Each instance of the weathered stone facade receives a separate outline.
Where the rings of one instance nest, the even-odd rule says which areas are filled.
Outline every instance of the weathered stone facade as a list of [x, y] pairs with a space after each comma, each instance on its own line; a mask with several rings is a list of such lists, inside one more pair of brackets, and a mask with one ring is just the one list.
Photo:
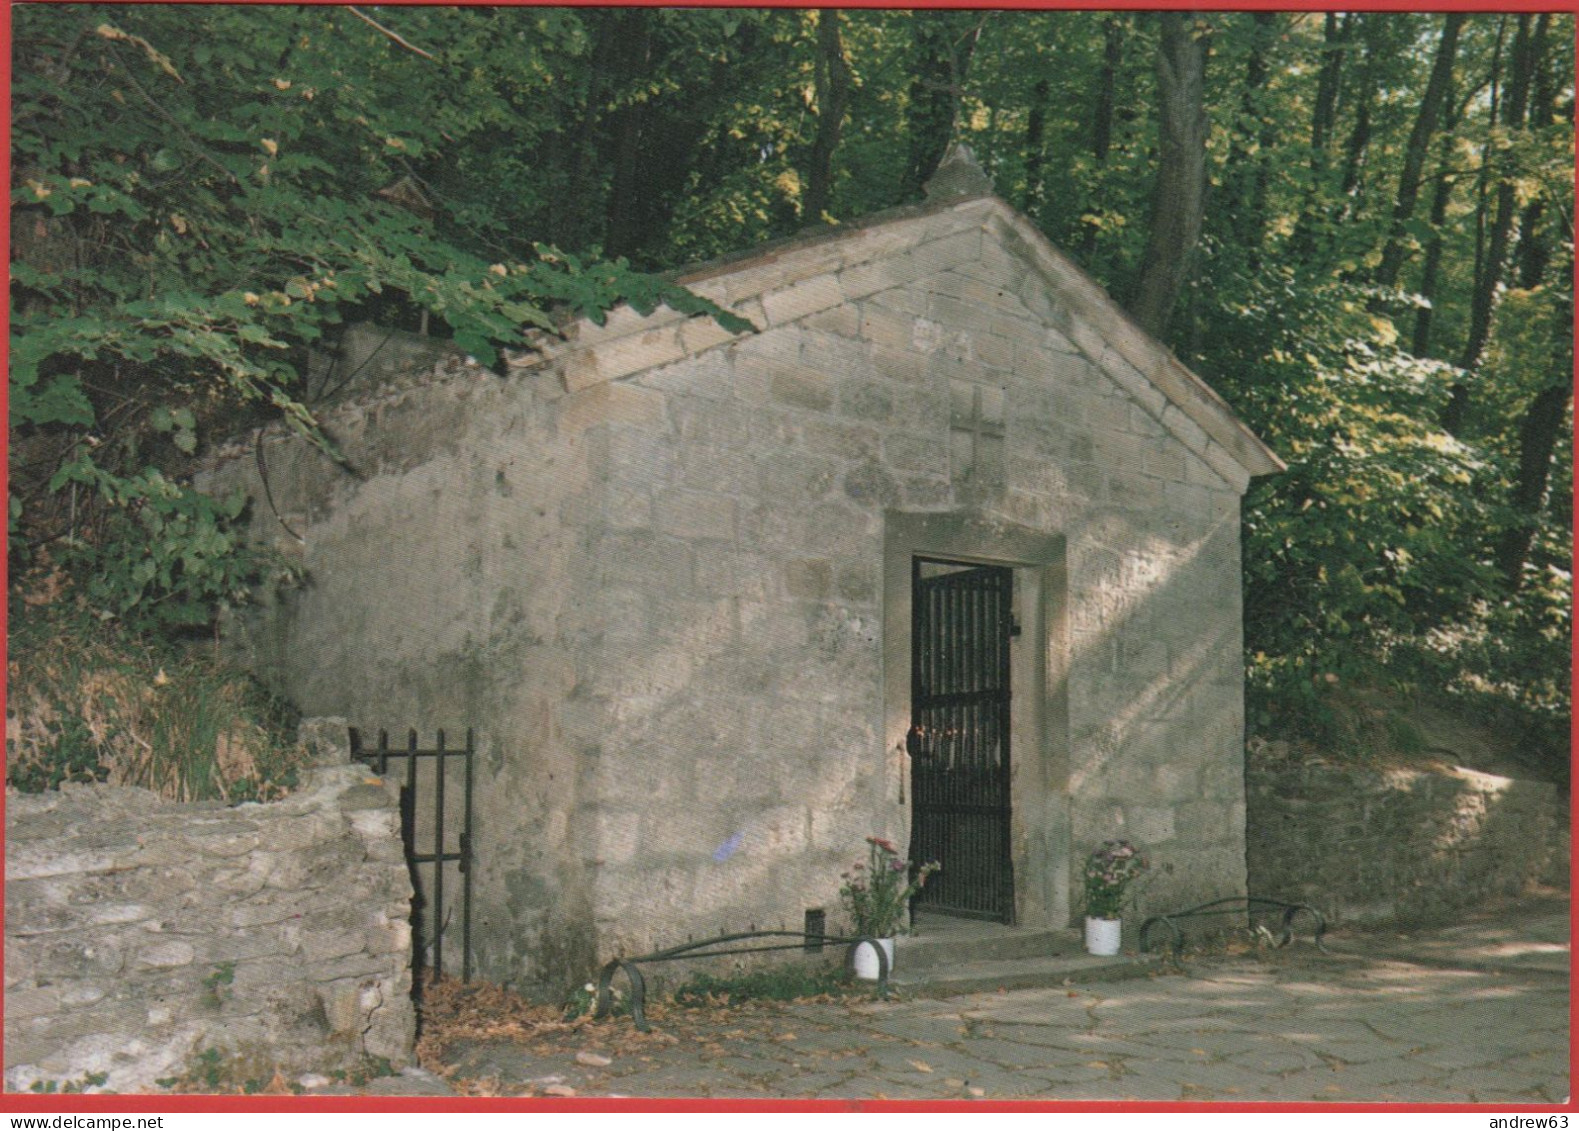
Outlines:
[[1247, 770], [1247, 798], [1253, 831], [1246, 846], [1249, 880], [1256, 893], [1313, 905], [1335, 922], [1381, 923], [1427, 921], [1526, 891], [1533, 885], [1568, 886], [1569, 820], [1566, 792], [1552, 783], [1516, 779], [1464, 769], [1372, 769], [1284, 759], [1254, 758]]
[[[1250, 477], [1281, 466], [1214, 396], [1004, 203], [985, 195], [941, 200], [711, 268], [681, 280], [753, 321], [758, 332], [734, 336], [711, 320], [623, 310], [513, 361], [503, 377], [456, 360], [419, 378], [359, 394], [327, 416], [359, 475], [341, 473], [298, 441], [276, 436], [264, 443], [270, 497], [299, 543], [260, 505], [260, 527], [302, 558], [312, 582], [234, 633], [257, 667], [309, 712], [344, 714], [362, 726], [476, 727], [481, 745], [474, 950], [483, 975], [555, 994], [603, 958], [748, 925], [800, 927], [806, 909], [825, 908], [836, 925], [839, 878], [873, 834], [908, 839], [909, 560], [922, 553], [1015, 569], [1013, 853], [1017, 921], [1062, 926], [1078, 913], [1078, 858], [1105, 837], [1128, 836], [1174, 867], [1150, 889], [1153, 901], [1173, 905], [1245, 890], [1238, 501]], [[251, 451], [215, 470], [209, 483], [263, 489]]]
[[358, 766], [315, 768], [303, 790], [269, 805], [174, 804], [135, 787], [67, 786], [57, 793], [6, 795], [5, 1087], [20, 1092], [42, 1082], [81, 1085], [91, 1074], [109, 1091], [135, 1091], [190, 1072], [201, 1058], [229, 1085], [307, 1071], [354, 1070], [379, 1057], [398, 1068], [410, 1061], [415, 1034], [410, 972], [410, 884], [402, 850], [395, 792]]

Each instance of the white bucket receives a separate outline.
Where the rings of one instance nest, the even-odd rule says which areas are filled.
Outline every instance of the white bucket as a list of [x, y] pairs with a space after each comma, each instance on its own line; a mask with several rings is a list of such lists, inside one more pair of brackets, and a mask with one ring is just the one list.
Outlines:
[[1087, 917], [1085, 921], [1085, 943], [1087, 951], [1092, 955], [1111, 956], [1120, 954], [1122, 921], [1118, 919], [1106, 919]]
[[[862, 942], [855, 945], [853, 960], [854, 973], [858, 979], [876, 981], [879, 977], [879, 960], [876, 952], [870, 943]], [[888, 972], [892, 975], [895, 949], [893, 937], [876, 940], [886, 956]]]

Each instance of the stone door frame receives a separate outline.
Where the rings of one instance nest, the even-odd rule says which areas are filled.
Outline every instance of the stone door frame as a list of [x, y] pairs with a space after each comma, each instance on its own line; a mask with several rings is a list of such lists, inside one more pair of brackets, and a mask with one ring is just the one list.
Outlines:
[[883, 606], [884, 748], [901, 754], [909, 797], [909, 767], [904, 751], [911, 711], [912, 559], [917, 556], [1014, 568], [1015, 613], [1022, 630], [1011, 646], [1011, 747], [1020, 753], [1011, 761], [1011, 854], [1014, 870], [1015, 922], [1026, 927], [1061, 928], [1069, 923], [1069, 842], [1068, 651], [1066, 545], [1065, 536], [959, 513], [913, 513], [890, 511], [884, 515]]

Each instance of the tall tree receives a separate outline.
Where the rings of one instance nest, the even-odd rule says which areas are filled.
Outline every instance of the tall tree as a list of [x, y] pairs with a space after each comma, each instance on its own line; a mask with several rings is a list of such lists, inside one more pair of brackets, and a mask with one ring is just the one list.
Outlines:
[[1448, 210], [1458, 179], [1455, 154], [1457, 126], [1467, 108], [1468, 97], [1458, 100], [1450, 84], [1445, 100], [1446, 107], [1428, 222], [1430, 226], [1420, 278], [1415, 290], [1421, 301], [1416, 308], [1410, 351], [1417, 357], [1431, 357], [1432, 330], [1446, 240]]
[[821, 9], [817, 16], [817, 49], [814, 80], [817, 116], [816, 132], [811, 151], [802, 215], [803, 221], [813, 223], [822, 219], [832, 197], [833, 157], [839, 141], [848, 107], [852, 76], [839, 31], [840, 12], [836, 9]]
[[[1496, 302], [1503, 281], [1518, 208], [1517, 195], [1517, 158], [1511, 145], [1497, 159], [1499, 167], [1494, 216], [1471, 300], [1469, 331], [1458, 366], [1470, 378], [1479, 370], [1489, 341]], [[1500, 125], [1507, 136], [1518, 132], [1525, 124], [1532, 81], [1536, 72], [1540, 45], [1530, 13], [1519, 14], [1511, 56], [1511, 65]], [[1458, 433], [1463, 427], [1469, 401], [1469, 387], [1466, 379], [1455, 382], [1441, 421], [1449, 432]]]
[[1392, 214], [1392, 223], [1374, 278], [1378, 285], [1389, 288], [1395, 285], [1407, 253], [1406, 227], [1413, 217], [1417, 203], [1430, 141], [1450, 95], [1454, 63], [1460, 30], [1466, 17], [1461, 11], [1446, 14], [1429, 79], [1406, 146]]
[[[1106, 165], [1113, 137], [1118, 76], [1122, 64], [1127, 28], [1125, 17], [1114, 13], [1108, 15], [1103, 24], [1103, 52], [1091, 118], [1090, 147], [1094, 164], [1099, 170]], [[1094, 253], [1099, 230], [1096, 224], [1088, 223], [1082, 226], [1081, 252], [1088, 261]], [[1088, 213], [1095, 217], [1102, 215], [1104, 203], [1099, 199], [1093, 199], [1088, 206]]]
[[1360, 209], [1358, 198], [1362, 190], [1363, 176], [1372, 135], [1373, 116], [1380, 83], [1380, 56], [1385, 50], [1383, 35], [1389, 21], [1379, 14], [1369, 13], [1358, 17], [1361, 52], [1359, 63], [1353, 78], [1353, 94], [1354, 118], [1344, 149], [1344, 159], [1340, 188], [1339, 222], [1350, 220]]
[[1252, 13], [1252, 28], [1236, 127], [1232, 130], [1226, 170], [1226, 199], [1224, 209], [1230, 218], [1232, 239], [1245, 253], [1250, 270], [1257, 269], [1268, 217], [1267, 196], [1275, 136], [1272, 115], [1268, 112], [1266, 88], [1270, 74], [1269, 52], [1278, 30], [1279, 14], [1271, 12]]
[[1025, 184], [1020, 200], [1021, 210], [1033, 215], [1037, 210], [1042, 197], [1046, 139], [1046, 127], [1051, 89], [1050, 83], [1045, 75], [1038, 78], [1033, 89], [1031, 102], [1027, 115], [1023, 147], [1025, 152]]
[[1158, 161], [1145, 256], [1129, 307], [1139, 324], [1158, 337], [1165, 335], [1200, 234], [1205, 207], [1207, 119], [1204, 100], [1208, 29], [1193, 13], [1167, 12], [1160, 15], [1161, 33], [1156, 63], [1158, 122]]
[[1510, 498], [1512, 520], [1501, 536], [1496, 551], [1497, 564], [1512, 591], [1517, 592], [1523, 586], [1525, 567], [1545, 509], [1553, 459], [1573, 397], [1572, 368], [1573, 356], [1570, 336], [1567, 349], [1554, 352], [1552, 370], [1553, 382], [1540, 390], [1530, 402], [1519, 423], [1518, 436], [1518, 467]]
[[907, 119], [908, 157], [901, 185], [901, 198], [914, 198], [939, 165], [955, 133], [960, 104], [972, 57], [988, 12], [924, 9], [913, 12], [913, 76], [910, 84]]
[[[1560, 242], [1568, 254], [1551, 281], [1559, 298], [1553, 305], [1546, 383], [1530, 401], [1519, 420], [1517, 438], [1517, 468], [1508, 501], [1512, 518], [1497, 545], [1496, 560], [1512, 592], [1523, 587], [1525, 569], [1546, 508], [1554, 452], [1561, 437], [1573, 393], [1573, 301], [1566, 285], [1573, 277], [1571, 228]], [[1520, 290], [1534, 295], [1547, 283], [1553, 240], [1544, 219], [1548, 213], [1546, 193], [1538, 193], [1528, 202], [1518, 224], [1519, 237], [1515, 281]], [[1558, 85], [1543, 54], [1549, 30], [1544, 14], [1536, 29], [1537, 75], [1533, 84], [1527, 127], [1532, 134], [1551, 128], [1557, 117]]]
[[1345, 60], [1351, 48], [1357, 14], [1347, 12], [1340, 21], [1337, 13], [1329, 12], [1325, 14], [1317, 88], [1312, 105], [1307, 185], [1290, 245], [1291, 253], [1300, 260], [1309, 260], [1316, 250], [1317, 233], [1325, 224], [1323, 188], [1329, 172], [1331, 139], [1336, 127]]

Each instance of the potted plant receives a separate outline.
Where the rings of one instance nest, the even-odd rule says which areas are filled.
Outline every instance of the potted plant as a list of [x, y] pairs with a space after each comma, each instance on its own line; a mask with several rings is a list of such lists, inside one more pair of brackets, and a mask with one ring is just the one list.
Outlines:
[[[906, 928], [906, 916], [909, 902], [924, 885], [928, 877], [941, 867], [936, 860], [918, 866], [912, 879], [910, 866], [891, 842], [880, 837], [867, 837], [868, 860], [857, 863], [842, 876], [841, 899], [852, 920], [855, 934], [863, 939], [876, 939], [886, 955], [888, 971], [893, 971], [894, 937]], [[879, 976], [878, 961], [868, 943], [856, 943], [853, 959], [856, 977], [874, 981]]]
[[1120, 949], [1122, 913], [1129, 888], [1149, 869], [1148, 860], [1127, 840], [1108, 840], [1087, 857], [1084, 870], [1085, 908], [1085, 941], [1088, 952], [1097, 955], [1117, 955]]

